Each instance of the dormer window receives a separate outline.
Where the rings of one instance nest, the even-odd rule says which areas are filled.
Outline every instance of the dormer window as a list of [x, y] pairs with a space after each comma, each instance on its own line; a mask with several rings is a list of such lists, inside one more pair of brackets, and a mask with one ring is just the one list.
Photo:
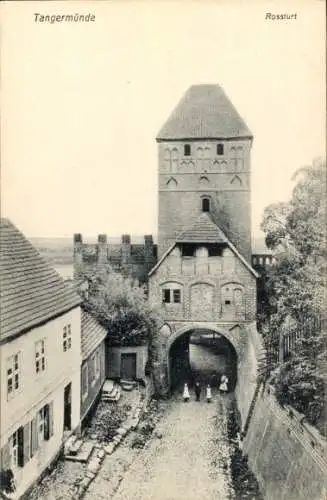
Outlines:
[[190, 156], [191, 154], [191, 145], [189, 144], [185, 144], [184, 147], [184, 156]]
[[210, 212], [210, 199], [208, 198], [202, 198], [202, 212]]
[[217, 155], [224, 155], [224, 145], [222, 144], [217, 144]]

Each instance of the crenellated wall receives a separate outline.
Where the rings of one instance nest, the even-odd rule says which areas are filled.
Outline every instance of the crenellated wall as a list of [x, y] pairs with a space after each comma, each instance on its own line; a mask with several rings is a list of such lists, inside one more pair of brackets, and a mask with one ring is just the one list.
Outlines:
[[122, 235], [120, 244], [115, 243], [113, 244], [108, 243], [106, 234], [99, 234], [97, 243], [93, 244], [83, 242], [82, 234], [74, 234], [74, 278], [77, 279], [82, 276], [85, 272], [94, 273], [98, 270], [105, 267], [109, 264], [114, 270], [139, 281], [141, 283], [147, 282], [147, 274], [156, 263], [157, 247], [153, 242], [153, 237], [150, 235], [144, 235], [144, 244], [138, 244], [132, 243], [130, 235]]

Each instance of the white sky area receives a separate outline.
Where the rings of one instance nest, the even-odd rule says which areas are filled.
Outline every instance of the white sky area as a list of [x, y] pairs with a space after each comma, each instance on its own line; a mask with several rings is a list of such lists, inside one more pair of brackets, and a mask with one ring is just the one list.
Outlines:
[[[220, 83], [253, 133], [252, 164], [252, 209], [253, 231], [257, 236], [264, 207], [273, 202], [289, 199], [292, 187], [291, 176], [297, 168], [308, 164], [325, 153], [325, 2], [309, 0], [301, 2], [237, 2], [182, 1], [24, 2], [1, 3], [1, 122], [2, 216], [8, 217], [25, 235], [43, 237], [70, 236], [77, 231], [85, 235], [156, 234], [157, 218], [157, 155], [156, 134], [188, 87], [200, 83]], [[94, 23], [35, 23], [36, 12], [43, 14], [96, 14]], [[266, 13], [297, 13], [297, 19], [290, 21], [264, 20]]]

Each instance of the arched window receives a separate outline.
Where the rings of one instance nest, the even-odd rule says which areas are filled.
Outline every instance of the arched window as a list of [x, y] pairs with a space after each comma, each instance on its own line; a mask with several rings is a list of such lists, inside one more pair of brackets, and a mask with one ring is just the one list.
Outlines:
[[206, 197], [204, 198], [202, 198], [202, 212], [210, 212], [210, 199]]
[[222, 144], [217, 144], [217, 155], [224, 155], [224, 145]]
[[190, 156], [191, 154], [191, 145], [189, 144], [185, 144], [184, 147], [184, 156]]

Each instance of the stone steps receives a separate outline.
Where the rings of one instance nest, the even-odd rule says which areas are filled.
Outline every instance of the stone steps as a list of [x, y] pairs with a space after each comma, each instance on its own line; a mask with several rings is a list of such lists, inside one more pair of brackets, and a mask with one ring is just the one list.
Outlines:
[[101, 396], [101, 400], [106, 402], [116, 402], [120, 399], [121, 393], [121, 388], [111, 380], [106, 380], [106, 381], [103, 386]]
[[131, 391], [135, 388], [137, 387], [137, 382], [130, 380], [121, 380], [120, 383], [122, 390], [127, 391]]
[[94, 450], [94, 443], [89, 441], [88, 441], [83, 442], [82, 440], [82, 444], [81, 444], [76, 453], [75, 450], [77, 448], [73, 448], [73, 453], [71, 453], [71, 448], [68, 453], [68, 454], [65, 455], [65, 459], [68, 460], [83, 463], [87, 463]]

